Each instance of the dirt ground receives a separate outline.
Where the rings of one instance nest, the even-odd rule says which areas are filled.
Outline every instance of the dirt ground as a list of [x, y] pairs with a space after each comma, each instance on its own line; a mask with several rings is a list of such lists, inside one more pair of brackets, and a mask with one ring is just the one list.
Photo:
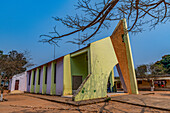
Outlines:
[[[144, 107], [123, 103], [112, 101], [99, 103], [95, 104], [80, 106], [78, 107], [65, 104], [64, 104], [53, 102], [48, 101], [24, 95], [6, 95], [3, 97], [9, 101], [1, 102], [0, 103], [0, 113], [60, 113], [69, 113], [67, 112], [74, 113], [88, 113], [92, 112], [103, 113], [152, 113], [170, 113], [170, 112], [161, 110]], [[148, 97], [149, 96], [153, 96], [159, 98], [170, 98], [170, 91], [159, 91], [151, 92], [147, 91], [143, 91], [139, 93], [142, 94], [148, 94]], [[153, 94], [149, 94], [150, 93], [155, 93]]]
[[[160, 97], [163, 98], [169, 98], [170, 100], [170, 91], [140, 91], [139, 93], [143, 95], [147, 94], [145, 95], [149, 94], [147, 95], [150, 96], [160, 98]], [[152, 94], [153, 93], [155, 94]]]

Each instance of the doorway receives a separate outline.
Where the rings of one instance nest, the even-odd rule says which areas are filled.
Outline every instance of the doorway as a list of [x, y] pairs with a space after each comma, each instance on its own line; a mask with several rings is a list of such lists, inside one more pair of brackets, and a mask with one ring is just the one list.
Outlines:
[[72, 56], [71, 59], [71, 68], [72, 84], [72, 90], [73, 94], [75, 93], [87, 76], [88, 74], [88, 54], [86, 50], [86, 52], [79, 54], [75, 56]]
[[82, 82], [82, 76], [72, 76], [72, 90], [77, 90], [81, 84]]
[[15, 83], [15, 90], [18, 90], [19, 88], [19, 80], [16, 80]]

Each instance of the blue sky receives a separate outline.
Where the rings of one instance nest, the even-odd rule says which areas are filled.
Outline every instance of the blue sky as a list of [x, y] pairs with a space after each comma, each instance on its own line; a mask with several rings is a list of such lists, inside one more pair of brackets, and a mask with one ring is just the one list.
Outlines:
[[[58, 29], [62, 32], [66, 32], [69, 30], [57, 23], [51, 18], [54, 16], [59, 16], [63, 17], [68, 14], [72, 14], [79, 13], [74, 9], [73, 5], [76, 4], [76, 0], [36, 0], [11, 0], [9, 1], [5, 0], [1, 0], [0, 9], [0, 50], [2, 50], [6, 53], [12, 50], [16, 50], [22, 52], [26, 50], [30, 51], [30, 55], [32, 56], [33, 60], [32, 62], [38, 65], [45, 63], [53, 59], [54, 54], [54, 47], [46, 43], [45, 44], [37, 42], [41, 39], [38, 37], [42, 34], [45, 34], [53, 30], [54, 25], [57, 25], [57, 29]], [[154, 30], [150, 31], [148, 30], [144, 32], [134, 35], [130, 35], [132, 50], [134, 61], [135, 66], [143, 64], [151, 63], [161, 59], [161, 55], [162, 56], [166, 54], [170, 54], [170, 24], [169, 23], [163, 24], [157, 26]], [[55, 49], [56, 55], [55, 53], [56, 58], [78, 49], [79, 46], [65, 43], [68, 38], [64, 38], [62, 42], [60, 42], [60, 47]], [[113, 28], [110, 28], [110, 30], [106, 30], [99, 35], [95, 36], [95, 40], [109, 36], [110, 36], [113, 30], [117, 23], [113, 23]], [[72, 38], [78, 35], [76, 35], [69, 37]]]

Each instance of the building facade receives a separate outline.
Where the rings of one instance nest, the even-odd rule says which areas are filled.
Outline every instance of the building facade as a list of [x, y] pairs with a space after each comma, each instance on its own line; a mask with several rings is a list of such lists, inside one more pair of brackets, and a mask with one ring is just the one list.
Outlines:
[[137, 81], [139, 90], [150, 90], [152, 86], [153, 87], [154, 87], [155, 90], [170, 90], [170, 75], [158, 75], [156, 76], [150, 75], [150, 77], [145, 78], [147, 77], [137, 77]]
[[26, 88], [27, 84], [27, 80], [26, 82], [27, 78], [27, 72], [24, 72], [13, 76], [11, 80], [10, 78], [9, 87], [9, 89], [11, 92], [15, 90], [23, 91], [23, 92], [27, 90], [27, 86]]
[[97, 41], [90, 44], [86, 47], [82, 49], [59, 58], [37, 67], [27, 71], [27, 92], [33, 93], [37, 93], [53, 95], [62, 95], [64, 96], [69, 95], [73, 95], [73, 100], [76, 101], [92, 99], [106, 97], [107, 95], [107, 89], [108, 79], [111, 78], [111, 83], [113, 87], [114, 83], [114, 72], [113, 67], [116, 66], [118, 71], [123, 88], [125, 92], [132, 94], [138, 94], [138, 90], [137, 85], [132, 56], [131, 52], [131, 48], [129, 40], [129, 36], [127, 30], [126, 19], [122, 19], [118, 24], [111, 36]]

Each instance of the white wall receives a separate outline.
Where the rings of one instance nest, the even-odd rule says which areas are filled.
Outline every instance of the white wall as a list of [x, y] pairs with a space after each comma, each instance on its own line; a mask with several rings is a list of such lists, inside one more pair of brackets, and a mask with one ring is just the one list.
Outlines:
[[26, 83], [27, 85], [27, 79], [26, 72], [24, 72], [13, 76], [12, 79], [11, 90], [10, 88], [11, 91], [15, 90], [15, 81], [18, 80], [19, 80], [19, 90], [22, 91], [26, 91], [26, 86], [27, 88]]

